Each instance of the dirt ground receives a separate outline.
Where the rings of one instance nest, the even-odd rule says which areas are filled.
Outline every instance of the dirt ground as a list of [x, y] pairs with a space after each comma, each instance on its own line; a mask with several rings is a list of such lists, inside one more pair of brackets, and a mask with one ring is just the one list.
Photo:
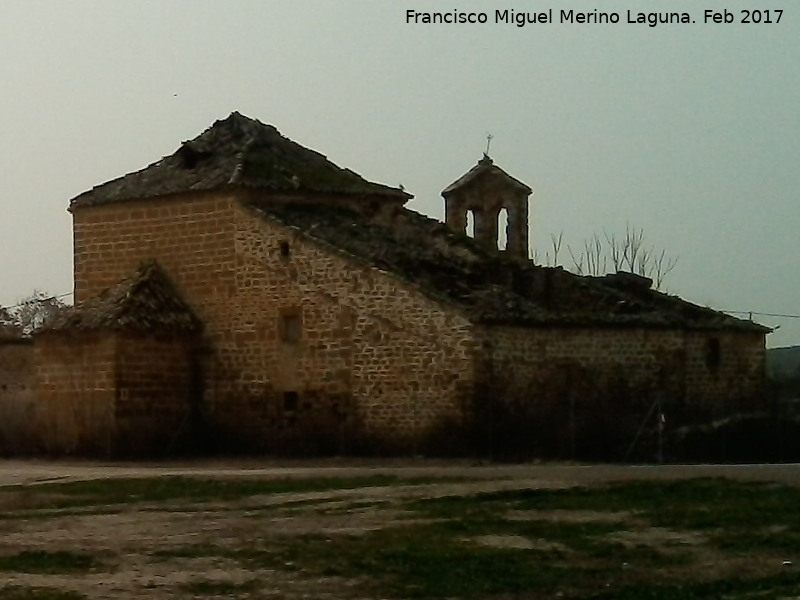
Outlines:
[[558, 463], [491, 464], [462, 461], [441, 461], [421, 459], [395, 460], [367, 460], [337, 459], [310, 461], [285, 461], [249, 459], [242, 460], [136, 463], [110, 463], [79, 461], [63, 461], [53, 462], [10, 460], [0, 460], [0, 486], [58, 481], [74, 481], [107, 478], [174, 476], [283, 478], [292, 477], [354, 477], [386, 474], [407, 477], [466, 477], [486, 480], [515, 478], [568, 485], [617, 480], [640, 479], [671, 479], [691, 477], [726, 477], [745, 480], [775, 481], [791, 484], [800, 484], [800, 463], [784, 464], [722, 465], [594, 465]]
[[[318, 535], [354, 535], [410, 519], [391, 505], [402, 500], [505, 489], [560, 488], [617, 480], [722, 476], [745, 480], [777, 481], [800, 486], [800, 465], [753, 465], [631, 466], [562, 464], [476, 465], [467, 462], [413, 461], [356, 461], [278, 462], [250, 460], [139, 464], [109, 464], [81, 462], [0, 461], [0, 487], [24, 485], [6, 496], [0, 513], [24, 509], [26, 487], [44, 483], [109, 478], [130, 478], [170, 476], [277, 479], [393, 475], [405, 478], [436, 478], [432, 483], [249, 497], [228, 503], [179, 501], [148, 505], [129, 504], [111, 511], [70, 509], [46, 518], [28, 516], [0, 519], [0, 556], [35, 550], [82, 552], [111, 559], [114, 567], [77, 575], [0, 572], [0, 591], [14, 587], [45, 587], [78, 592], [93, 600], [220, 598], [369, 598], [359, 581], [325, 578], [283, 569], [249, 568], [218, 555], [163, 558], [164, 552], [184, 547], [238, 548], [252, 539], [311, 533]], [[480, 543], [512, 546], [525, 540], [488, 538]], [[190, 584], [200, 581], [208, 584], [202, 592], [192, 591]], [[247, 586], [257, 579], [257, 590]], [[300, 511], [305, 502], [312, 508]], [[222, 585], [214, 592], [215, 581]]]

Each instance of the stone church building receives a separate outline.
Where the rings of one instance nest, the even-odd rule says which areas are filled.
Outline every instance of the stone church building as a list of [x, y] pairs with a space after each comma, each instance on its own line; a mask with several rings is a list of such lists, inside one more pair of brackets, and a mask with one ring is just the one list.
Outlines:
[[[242, 450], [287, 453], [422, 453], [617, 457], [656, 403], [673, 425], [722, 416], [755, 400], [762, 384], [766, 328], [653, 290], [650, 280], [626, 272], [587, 278], [529, 261], [529, 188], [485, 157], [444, 191], [445, 224], [404, 207], [411, 196], [402, 189], [376, 184], [281, 135], [275, 128], [233, 112], [162, 160], [76, 196], [68, 206], [74, 221], [74, 307], [36, 336], [33, 349], [36, 435], [47, 452], [107, 455], [168, 454], [192, 448], [204, 451]], [[506, 248], [498, 251], [498, 214], [507, 213]], [[475, 225], [472, 237], [465, 232], [469, 212]]]

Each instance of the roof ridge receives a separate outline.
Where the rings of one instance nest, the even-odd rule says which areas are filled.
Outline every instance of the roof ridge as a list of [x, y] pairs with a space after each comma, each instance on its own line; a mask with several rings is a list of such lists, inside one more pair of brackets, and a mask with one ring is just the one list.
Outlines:
[[369, 181], [351, 169], [338, 166], [322, 153], [304, 146], [286, 137], [274, 126], [233, 111], [227, 118], [218, 120], [193, 139], [184, 141], [175, 152], [141, 169], [94, 187], [72, 199], [69, 209], [126, 200], [155, 198], [190, 192], [217, 191], [234, 185], [276, 193], [293, 193], [300, 190], [312, 194], [335, 195], [405, 202], [413, 196], [401, 189]]
[[483, 157], [469, 170], [445, 188], [440, 194], [446, 196], [458, 189], [468, 184], [481, 175], [486, 174], [500, 175], [507, 179], [512, 185], [530, 194], [532, 190], [529, 186], [506, 171], [494, 163], [490, 157], [484, 153]]
[[96, 330], [100, 329], [150, 331], [158, 329], [191, 332], [201, 330], [202, 324], [189, 306], [181, 297], [172, 282], [157, 261], [151, 259], [140, 264], [132, 275], [119, 281], [99, 294], [73, 307], [57, 318], [41, 331], [76, 330]]

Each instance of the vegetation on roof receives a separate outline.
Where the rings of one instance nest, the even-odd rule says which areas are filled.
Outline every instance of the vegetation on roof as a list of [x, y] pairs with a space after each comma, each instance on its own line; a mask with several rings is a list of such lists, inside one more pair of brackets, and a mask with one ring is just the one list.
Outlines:
[[276, 128], [234, 112], [225, 119], [217, 121], [195, 139], [185, 142], [172, 154], [140, 170], [103, 184], [79, 195], [71, 201], [70, 208], [135, 199], [149, 198], [181, 193], [217, 190], [235, 186], [292, 194], [308, 192], [390, 199], [404, 201], [412, 196], [400, 189], [368, 181], [353, 171], [341, 168], [319, 153], [304, 147], [281, 135]]
[[47, 325], [42, 331], [77, 330], [116, 330], [149, 331], [164, 330], [190, 332], [200, 331], [201, 323], [190, 308], [180, 297], [168, 277], [154, 260], [141, 265], [133, 276], [122, 281], [97, 296], [66, 311]]
[[531, 262], [512, 259], [484, 247], [471, 238], [454, 232], [442, 223], [404, 208], [397, 210], [389, 226], [351, 210], [330, 206], [261, 202], [250, 205], [263, 216], [297, 229], [306, 235], [333, 247], [370, 265], [389, 272], [420, 287], [431, 296], [458, 305], [475, 321], [514, 325], [604, 326], [638, 326], [685, 329], [734, 329], [767, 332], [768, 328], [721, 313], [651, 289], [649, 280], [629, 274], [615, 274], [602, 277], [579, 276], [561, 268], [536, 266]]

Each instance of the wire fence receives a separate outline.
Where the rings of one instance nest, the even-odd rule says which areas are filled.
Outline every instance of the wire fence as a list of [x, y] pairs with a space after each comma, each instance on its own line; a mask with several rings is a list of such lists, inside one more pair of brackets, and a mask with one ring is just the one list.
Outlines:
[[60, 300], [67, 297], [72, 296], [75, 292], [68, 292], [62, 294], [44, 297], [45, 298], [40, 298], [32, 297], [21, 301], [14, 305], [6, 306], [0, 305], [0, 308], [7, 309], [11, 310], [17, 308], [27, 305], [32, 302], [49, 302], [55, 300]]
[[[749, 320], [753, 320], [753, 317], [765, 317], [783, 319], [800, 319], [800, 315], [796, 314], [788, 314], [756, 311], [750, 310], [745, 311], [735, 310], [720, 309], [720, 312], [736, 316], [746, 316]], [[0, 306], [0, 308], [11, 309], [18, 308], [27, 304], [32, 301], [41, 302], [48, 302], [54, 300], [60, 300], [67, 297], [72, 296], [75, 292], [68, 292], [60, 294], [42, 298], [32, 298], [22, 301], [17, 304], [9, 306]]]
[[751, 321], [753, 316], [761, 316], [773, 318], [800, 319], [800, 315], [772, 313], [753, 311], [742, 311], [722, 310], [721, 312], [733, 315], [737, 315], [748, 316]]

